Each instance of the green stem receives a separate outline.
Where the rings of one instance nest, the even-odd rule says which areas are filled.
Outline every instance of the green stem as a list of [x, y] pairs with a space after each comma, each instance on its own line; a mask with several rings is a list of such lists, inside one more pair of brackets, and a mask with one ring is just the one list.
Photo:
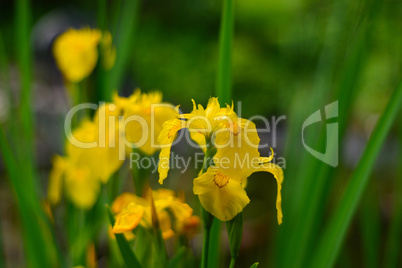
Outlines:
[[110, 72], [108, 83], [108, 90], [117, 89], [120, 87], [126, 67], [129, 62], [133, 47], [133, 43], [135, 36], [135, 32], [137, 27], [137, 23], [141, 0], [133, 0], [131, 1], [123, 1], [121, 8], [121, 13], [119, 17], [119, 27], [114, 34], [118, 39], [116, 41], [116, 50], [117, 48], [116, 62], [113, 68]]
[[204, 228], [204, 236], [203, 245], [202, 254], [201, 267], [204, 268], [208, 267], [208, 258], [209, 242], [210, 232], [210, 228]]
[[234, 17], [234, 7], [233, 0], [224, 0], [224, 6], [222, 12], [220, 29], [219, 50], [219, 57], [218, 74], [216, 92], [218, 97], [224, 102], [230, 102], [232, 98], [231, 95], [231, 66], [232, 44], [233, 35]]
[[21, 86], [21, 102], [20, 109], [22, 128], [25, 140], [25, 145], [24, 152], [33, 160], [33, 120], [31, 104], [31, 80], [32, 74], [31, 69], [32, 57], [30, 43], [30, 25], [31, 15], [30, 0], [18, 0], [16, 3], [16, 33], [17, 55], [21, 79], [20, 78]]
[[[207, 268], [208, 266], [208, 261], [210, 238], [211, 228], [215, 217], [208, 212], [203, 208], [202, 209], [203, 220], [204, 228], [204, 236], [203, 245], [202, 256], [201, 267], [203, 268]], [[206, 143], [207, 145], [207, 150], [205, 154], [204, 159], [202, 170], [202, 173], [205, 173], [209, 167], [213, 164], [212, 159], [216, 152], [216, 148], [212, 146], [211, 142], [208, 139]]]
[[[141, 196], [143, 195], [144, 189], [148, 181], [150, 170], [148, 169], [140, 168], [138, 160], [137, 163], [133, 163], [133, 166], [131, 167], [132, 171], [133, 181], [135, 189], [136, 195]], [[135, 148], [134, 147], [132, 153], [138, 154], [140, 159], [144, 158], [148, 158], [150, 157], [142, 153], [139, 149]], [[152, 159], [148, 160], [151, 161], [151, 160]]]
[[208, 258], [209, 252], [210, 238], [211, 228], [214, 220], [214, 216], [212, 215], [203, 208], [202, 209], [203, 220], [204, 226], [204, 236], [203, 245], [202, 256], [201, 267], [203, 268], [207, 268], [208, 266]]
[[235, 267], [236, 259], [237, 258], [231, 258], [230, 265], [230, 266], [228, 267], [233, 268]]

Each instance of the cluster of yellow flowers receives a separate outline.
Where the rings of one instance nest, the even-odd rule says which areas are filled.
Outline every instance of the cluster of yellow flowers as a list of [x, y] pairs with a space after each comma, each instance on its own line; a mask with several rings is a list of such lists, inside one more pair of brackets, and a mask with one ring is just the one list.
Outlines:
[[84, 29], [70, 29], [60, 35], [55, 41], [53, 48], [53, 54], [58, 67], [67, 81], [77, 83], [90, 75], [94, 69], [97, 63], [99, 55], [97, 47], [100, 44], [102, 50], [103, 60], [102, 64], [105, 69], [108, 70], [112, 68], [116, 59], [116, 50], [112, 43], [112, 35], [108, 32], [104, 32], [103, 35], [99, 29], [82, 28]]
[[[223, 221], [228, 221], [235, 217], [250, 201], [245, 190], [247, 179], [252, 173], [259, 171], [266, 171], [272, 173], [277, 180], [278, 190], [276, 203], [278, 223], [282, 223], [281, 198], [281, 186], [283, 179], [283, 173], [280, 167], [270, 162], [273, 158], [273, 150], [270, 157], [261, 157], [258, 150], [259, 138], [255, 126], [251, 121], [237, 117], [232, 105], [221, 108], [217, 98], [210, 98], [206, 109], [194, 103], [193, 111], [189, 114], [179, 114], [178, 108], [174, 109], [168, 105], [157, 106], [154, 110], [151, 104], [159, 104], [163, 101], [160, 93], [141, 94], [139, 90], [126, 99], [115, 94], [113, 103], [103, 104], [98, 110], [93, 121], [85, 120], [72, 133], [73, 138], [85, 144], [96, 142], [97, 146], [90, 148], [82, 148], [73, 144], [69, 138], [66, 147], [66, 157], [57, 156], [54, 160], [54, 167], [50, 176], [49, 197], [52, 204], [59, 201], [64, 178], [64, 184], [67, 196], [78, 206], [84, 208], [90, 208], [96, 202], [101, 183], [106, 183], [111, 175], [124, 163], [119, 156], [119, 147], [116, 142], [123, 137], [121, 133], [126, 133], [125, 138], [146, 154], [150, 155], [161, 148], [159, 165], [158, 169], [160, 177], [159, 182], [163, 184], [169, 169], [170, 148], [179, 130], [185, 128], [189, 130], [191, 138], [207, 153], [214, 150], [212, 164], [200, 173], [199, 177], [194, 180], [194, 194], [198, 195], [202, 206], [215, 217]], [[128, 120], [122, 130], [122, 121], [133, 117], [142, 119], [147, 124], [140, 124], [140, 120]], [[109, 126], [112, 117], [116, 127], [111, 131], [107, 131], [105, 126]], [[159, 136], [158, 143], [152, 144], [151, 135], [155, 137]], [[106, 140], [101, 147], [100, 136]], [[138, 209], [138, 204], [130, 209]]]
[[[56, 156], [53, 161], [53, 168], [50, 175], [48, 198], [52, 204], [59, 203], [62, 189], [65, 189], [66, 195], [76, 206], [86, 209], [92, 208], [97, 199], [101, 183], [106, 184], [111, 175], [119, 169], [124, 161], [121, 156], [120, 140], [126, 137], [129, 142], [123, 144], [123, 154], [131, 152], [130, 147], [135, 147], [147, 154], [151, 155], [157, 150], [158, 144], [153, 145], [152, 141], [148, 138], [151, 133], [156, 137], [160, 134], [163, 122], [175, 116], [174, 110], [171, 106], [162, 103], [162, 94], [158, 92], [147, 94], [141, 94], [140, 90], [136, 90], [129, 98], [121, 97], [114, 93], [113, 103], [105, 103], [100, 106], [92, 120], [85, 119], [73, 130], [66, 143], [66, 157]], [[138, 118], [142, 119], [146, 124], [139, 124]], [[160, 104], [154, 110], [151, 104]], [[136, 120], [126, 120], [133, 116]], [[141, 142], [144, 136], [147, 142]], [[123, 127], [123, 122], [128, 122]], [[151, 108], [153, 114], [151, 119]]]

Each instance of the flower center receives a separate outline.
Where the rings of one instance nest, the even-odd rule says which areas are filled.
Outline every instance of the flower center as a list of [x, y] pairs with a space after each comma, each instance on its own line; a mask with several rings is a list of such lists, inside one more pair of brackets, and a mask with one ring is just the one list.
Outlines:
[[229, 177], [228, 177], [220, 172], [216, 172], [218, 173], [215, 173], [213, 181], [217, 187], [221, 188], [225, 186], [229, 183]]

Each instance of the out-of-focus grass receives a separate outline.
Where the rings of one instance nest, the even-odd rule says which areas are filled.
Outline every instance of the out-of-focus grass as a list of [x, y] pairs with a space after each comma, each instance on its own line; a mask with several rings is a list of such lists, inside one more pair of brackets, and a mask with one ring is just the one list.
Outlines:
[[373, 169], [377, 156], [386, 137], [393, 123], [397, 116], [402, 104], [402, 80], [390, 98], [390, 100], [378, 123], [371, 136], [370, 140], [354, 173], [337, 209], [334, 213], [329, 223], [326, 227], [323, 235], [317, 248], [316, 254], [313, 260], [313, 267], [332, 267], [334, 263], [343, 241], [348, 227], [368, 181], [370, 173]]
[[[132, 1], [122, 1], [120, 8], [118, 17], [115, 18], [117, 27], [116, 28], [116, 32], [113, 33], [116, 39], [115, 43], [117, 51], [117, 56], [115, 65], [110, 73], [108, 88], [111, 91], [116, 89], [120, 89], [123, 77], [126, 72], [127, 67], [132, 54], [135, 42], [135, 34], [137, 23], [139, 11], [141, 4], [141, 0], [134, 0]], [[110, 92], [108, 98], [106, 99], [110, 99]]]

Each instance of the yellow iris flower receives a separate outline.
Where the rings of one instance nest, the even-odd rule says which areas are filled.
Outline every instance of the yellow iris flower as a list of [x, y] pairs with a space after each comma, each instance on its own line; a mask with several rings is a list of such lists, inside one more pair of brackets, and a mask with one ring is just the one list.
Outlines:
[[61, 198], [61, 191], [64, 189], [66, 195], [71, 202], [82, 209], [90, 209], [95, 203], [98, 197], [100, 190], [100, 181], [85, 164], [81, 164], [67, 157], [56, 156], [53, 161], [53, 169], [50, 174], [49, 183], [48, 196], [50, 204], [55, 204], [59, 202]]
[[179, 130], [185, 128], [189, 130], [191, 138], [205, 151], [209, 148], [216, 147], [216, 153], [213, 159], [214, 165], [194, 180], [194, 193], [198, 195], [204, 208], [218, 219], [225, 221], [233, 219], [250, 201], [244, 189], [248, 177], [255, 171], [266, 171], [272, 173], [276, 178], [278, 187], [277, 202], [276, 201], [278, 224], [282, 223], [281, 198], [281, 186], [283, 179], [283, 173], [280, 167], [271, 163], [267, 164], [273, 157], [273, 151], [270, 158], [261, 157], [258, 149], [259, 139], [255, 125], [251, 121], [237, 117], [232, 105], [221, 108], [217, 98], [210, 98], [206, 109], [193, 101], [193, 111], [189, 114], [176, 114], [176, 118], [165, 122], [159, 138], [160, 144], [164, 145], [161, 151], [158, 169], [159, 173], [159, 182], [162, 184], [168, 173], [170, 152], [171, 146], [176, 137]]
[[84, 28], [78, 30], [74, 29], [70, 29], [58, 36], [54, 43], [53, 49], [53, 53], [58, 67], [64, 76], [68, 81], [76, 83], [89, 76], [95, 68], [98, 58], [98, 53], [97, 46], [101, 39], [101, 32], [96, 29]]
[[[67, 141], [66, 146], [66, 157], [56, 156], [53, 161], [53, 168], [50, 174], [48, 194], [49, 200], [52, 204], [58, 203], [60, 199], [62, 189], [65, 189], [66, 194], [75, 205], [84, 209], [88, 209], [92, 207], [96, 201], [99, 193], [101, 183], [106, 183], [110, 177], [123, 163], [119, 158], [119, 150], [117, 143], [113, 146], [110, 142], [118, 138], [119, 134], [118, 130], [109, 131], [99, 126], [98, 115], [97, 115], [94, 122], [87, 120], [82, 121], [79, 127], [72, 132], [72, 136], [76, 141], [86, 144], [96, 142], [96, 146], [92, 148], [85, 148], [78, 144]], [[103, 146], [100, 137], [104, 137]], [[101, 105], [100, 111], [106, 107]]]
[[[152, 199], [149, 195], [147, 199], [128, 193], [124, 193], [115, 199], [111, 208], [113, 213], [117, 215], [115, 224], [113, 227], [113, 233], [125, 233], [133, 230], [139, 225], [149, 229], [152, 228], [153, 215], [152, 214]], [[185, 203], [175, 196], [173, 191], [165, 189], [160, 189], [152, 192], [152, 195], [157, 217], [159, 222], [159, 226], [165, 239], [171, 238], [174, 234], [172, 227], [172, 218], [177, 222], [184, 222], [192, 217], [193, 210]]]
[[[159, 182], [162, 184], [169, 170], [169, 163], [171, 146], [176, 137], [179, 130], [185, 128], [189, 130], [191, 138], [194, 141], [205, 151], [207, 148], [207, 141], [212, 141], [213, 146], [217, 147], [219, 152], [220, 148], [227, 148], [228, 146], [243, 159], [247, 153], [250, 158], [259, 156], [257, 148], [260, 140], [253, 122], [238, 117], [233, 109], [233, 105], [221, 108], [217, 98], [210, 98], [205, 110], [200, 104], [197, 106], [193, 99], [193, 111], [189, 114], [180, 114], [176, 110], [176, 118], [165, 122], [158, 139], [160, 144], [163, 145], [159, 158], [160, 160], [158, 168], [159, 174]], [[232, 153], [230, 150], [225, 153]]]
[[129, 98], [120, 97], [115, 94], [114, 99], [114, 103], [118, 106], [122, 107], [124, 119], [126, 123], [125, 126], [126, 139], [133, 144], [144, 153], [148, 155], [151, 155], [161, 148], [157, 140], [157, 139], [162, 129], [162, 124], [166, 121], [175, 118], [176, 114], [172, 106], [167, 103], [162, 103], [162, 94], [159, 92], [143, 93], [138, 89]]
[[70, 29], [58, 36], [55, 41], [53, 47], [53, 54], [57, 65], [66, 80], [70, 82], [77, 83], [90, 75], [96, 66], [98, 60], [99, 54], [97, 46], [102, 42], [103, 62], [103, 67], [108, 70], [112, 68], [115, 62], [116, 56], [116, 50], [112, 43], [112, 38], [110, 32], [105, 32], [102, 37], [101, 31], [97, 29], [92, 29], [88, 28], [76, 29]]

